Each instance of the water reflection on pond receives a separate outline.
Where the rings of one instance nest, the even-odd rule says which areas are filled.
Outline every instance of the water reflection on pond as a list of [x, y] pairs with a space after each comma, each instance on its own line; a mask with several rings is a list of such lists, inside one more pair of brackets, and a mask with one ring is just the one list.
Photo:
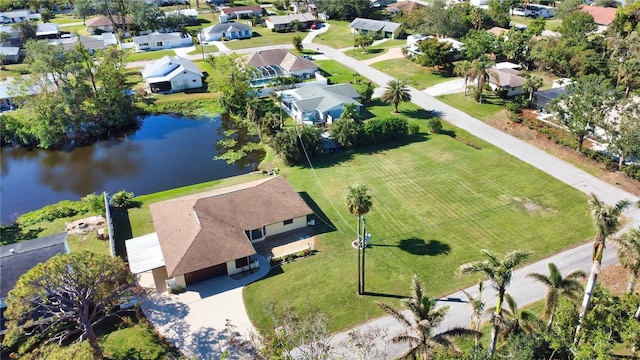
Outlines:
[[216, 149], [216, 142], [224, 136], [224, 129], [231, 124], [226, 118], [224, 122], [219, 118], [196, 120], [168, 115], [156, 115], [147, 117], [135, 133], [66, 151], [27, 150], [20, 148], [3, 149], [0, 158], [1, 173], [0, 192], [0, 222], [10, 223], [16, 215], [65, 199], [77, 200], [88, 193], [105, 191], [112, 193], [124, 189], [140, 195], [168, 189], [227, 177], [249, 172], [261, 157], [252, 156], [249, 161], [244, 161], [235, 165], [228, 165], [223, 161], [214, 159], [220, 149]]

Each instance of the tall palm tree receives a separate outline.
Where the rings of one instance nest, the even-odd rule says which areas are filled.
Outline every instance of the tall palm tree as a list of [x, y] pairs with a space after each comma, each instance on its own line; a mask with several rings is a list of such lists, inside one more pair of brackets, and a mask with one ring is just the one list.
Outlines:
[[586, 277], [586, 273], [580, 270], [575, 271], [563, 278], [562, 274], [554, 263], [548, 263], [549, 272], [549, 276], [538, 273], [531, 273], [526, 276], [531, 277], [547, 286], [547, 291], [545, 299], [545, 305], [543, 313], [543, 318], [548, 318], [547, 331], [551, 329], [554, 319], [555, 312], [560, 296], [564, 296], [575, 303], [579, 303], [580, 298], [580, 294], [583, 290], [583, 286], [577, 279]]
[[412, 279], [411, 291], [411, 297], [402, 300], [402, 304], [410, 311], [412, 318], [407, 316], [400, 311], [380, 302], [376, 302], [382, 309], [401, 323], [405, 328], [405, 330], [390, 340], [394, 343], [409, 343], [409, 349], [398, 358], [403, 359], [415, 359], [420, 356], [423, 359], [432, 359], [434, 348], [438, 347], [455, 348], [451, 341], [452, 337], [463, 335], [472, 335], [477, 333], [477, 331], [463, 328], [454, 328], [438, 334], [434, 334], [434, 330], [443, 320], [449, 309], [448, 307], [443, 307], [435, 308], [436, 302], [435, 298], [429, 297], [425, 294], [424, 287], [415, 274]]
[[630, 294], [632, 293], [640, 273], [640, 227], [629, 230], [630, 231], [617, 238], [612, 238], [612, 241], [617, 244], [617, 253], [618, 259], [621, 265], [630, 272], [630, 275], [627, 288], [627, 293]]
[[596, 235], [594, 239], [594, 243], [592, 257], [593, 262], [586, 287], [579, 318], [579, 322], [576, 330], [574, 342], [578, 343], [583, 318], [586, 314], [594, 291], [602, 259], [603, 253], [607, 239], [619, 229], [623, 210], [631, 204], [628, 200], [620, 200], [615, 205], [611, 206], [598, 199], [596, 195], [592, 193], [589, 202], [591, 210], [591, 214], [596, 230]]
[[346, 204], [348, 211], [352, 214], [357, 217], [358, 265], [358, 294], [362, 294], [364, 290], [362, 285], [362, 280], [364, 277], [364, 273], [361, 269], [361, 249], [364, 250], [363, 239], [361, 233], [361, 229], [362, 217], [367, 214], [372, 206], [371, 196], [368, 191], [368, 187], [363, 184], [354, 184], [347, 189]]
[[[485, 310], [485, 304], [482, 299], [482, 294], [484, 287], [484, 283], [479, 281], [478, 286], [478, 294], [476, 298], [472, 296], [464, 290], [461, 290], [468, 299], [468, 303], [472, 305], [473, 312], [472, 312], [470, 324], [471, 329], [480, 332], [482, 325], [482, 316]], [[477, 347], [479, 343], [479, 338], [478, 334], [475, 338], [475, 346]]]
[[529, 93], [529, 101], [532, 101], [533, 97], [533, 94], [544, 84], [544, 80], [542, 78], [535, 75], [530, 75], [525, 78], [525, 80], [523, 84], [523, 89], [524, 91]]
[[472, 64], [469, 60], [465, 60], [457, 63], [454, 68], [454, 74], [457, 76], [463, 77], [464, 79], [464, 95], [467, 96], [468, 94], [468, 82], [472, 74]]
[[408, 86], [403, 81], [392, 79], [387, 84], [383, 93], [381, 97], [382, 101], [394, 104], [394, 113], [398, 113], [398, 105], [402, 102], [407, 102], [411, 101], [411, 95]]
[[478, 102], [482, 104], [482, 96], [485, 82], [489, 80], [491, 70], [490, 70], [493, 65], [493, 60], [490, 59], [488, 55], [484, 54], [477, 59], [472, 62], [471, 77], [476, 80], [477, 86], [477, 90], [479, 94]]
[[502, 305], [507, 287], [510, 283], [514, 270], [528, 258], [531, 252], [517, 250], [506, 254], [502, 259], [489, 250], [484, 249], [480, 251], [488, 258], [483, 261], [478, 261], [461, 265], [458, 271], [458, 275], [473, 274], [484, 274], [491, 283], [492, 287], [497, 291], [497, 302], [493, 316], [493, 324], [489, 347], [490, 358], [494, 356], [502, 314]]
[[[506, 293], [505, 296], [506, 309], [502, 308], [503, 314], [502, 318], [496, 319], [502, 328], [499, 337], [503, 339], [508, 337], [509, 335], [526, 334], [533, 334], [538, 333], [540, 329], [544, 326], [542, 321], [534, 314], [528, 311], [522, 310], [519, 309], [516, 301], [510, 294]], [[489, 308], [488, 310], [494, 314], [495, 308]]]

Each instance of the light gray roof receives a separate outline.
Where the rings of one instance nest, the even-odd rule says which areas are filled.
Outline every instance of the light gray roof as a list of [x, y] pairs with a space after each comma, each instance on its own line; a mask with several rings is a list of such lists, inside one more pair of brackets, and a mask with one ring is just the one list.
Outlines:
[[359, 102], [354, 99], [360, 96], [353, 86], [350, 84], [322, 85], [312, 84], [292, 91], [299, 100], [293, 101], [299, 109], [305, 111], [317, 110], [322, 113], [341, 105], [351, 103], [361, 106]]
[[37, 27], [36, 36], [42, 36], [58, 34], [60, 33], [60, 29], [58, 24], [52, 23], [44, 23], [40, 24], [37, 24]]
[[0, 54], [4, 56], [14, 56], [19, 54], [20, 47], [0, 47]]
[[22, 275], [38, 264], [45, 262], [50, 258], [57, 254], [68, 253], [68, 248], [66, 244], [67, 233], [63, 232], [50, 236], [22, 242], [8, 245], [0, 247], [0, 297], [6, 297], [9, 291], [14, 287], [21, 275]]
[[361, 18], [356, 18], [351, 22], [350, 27], [354, 29], [372, 31], [376, 32], [380, 31], [389, 32], [394, 32], [402, 25], [399, 23], [384, 21], [376, 20]]
[[176, 75], [183, 71], [186, 71], [203, 76], [202, 72], [197, 67], [192, 61], [178, 57], [174, 57], [164, 56], [164, 57], [151, 63], [144, 67], [141, 72], [144, 79], [154, 78], [162, 78], [162, 81], [168, 81]]
[[239, 23], [227, 23], [223, 24], [217, 24], [203, 29], [203, 32], [209, 34], [215, 34], [219, 33], [237, 31], [237, 32], [242, 31], [251, 31], [251, 27], [245, 24]]
[[296, 55], [287, 49], [280, 48], [278, 49], [271, 49], [258, 51], [251, 54], [248, 57], [247, 63], [251, 66], [255, 67], [259, 67], [273, 65], [277, 65], [290, 72], [305, 70], [313, 70], [317, 71], [318, 67], [314, 62]]
[[29, 10], [14, 10], [16, 11], [0, 12], [0, 16], [10, 18], [18, 18], [22, 17], [25, 18], [29, 18], [30, 13]]
[[288, 24], [295, 20], [301, 22], [305, 22], [314, 21], [315, 17], [308, 13], [298, 13], [300, 14], [295, 14], [276, 16], [270, 16], [267, 20], [276, 25]]
[[154, 32], [147, 35], [140, 36], [136, 36], [132, 39], [135, 44], [150, 43], [160, 41], [166, 41], [175, 39], [179, 40], [185, 38], [180, 32], [162, 33], [158, 32]]

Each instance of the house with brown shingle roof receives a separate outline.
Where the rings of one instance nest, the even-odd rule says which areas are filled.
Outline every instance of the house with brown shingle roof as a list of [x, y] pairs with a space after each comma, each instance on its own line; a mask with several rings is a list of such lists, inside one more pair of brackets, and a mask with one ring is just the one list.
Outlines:
[[265, 241], [268, 237], [307, 226], [313, 212], [282, 175], [185, 196], [151, 204], [150, 209], [156, 233], [139, 238], [127, 240], [126, 244], [130, 267], [133, 273], [137, 273], [152, 270], [156, 286], [160, 289], [166, 280], [183, 287], [218, 275], [233, 275], [257, 266], [255, 243]]
[[110, 18], [106, 16], [99, 16], [95, 18], [90, 19], [86, 21], [86, 25], [89, 33], [91, 34], [95, 34], [98, 32], [114, 32], [115, 30], [114, 23], [119, 24], [130, 25], [134, 23], [131, 17], [127, 16], [122, 20], [120, 16], [114, 15], [113, 18], [113, 23]]
[[412, 1], [401, 1], [387, 5], [387, 11], [391, 14], [395, 14], [404, 13], [408, 14], [415, 10], [419, 10], [425, 7], [425, 6], [419, 3]]
[[585, 12], [589, 14], [593, 17], [595, 22], [598, 26], [598, 31], [603, 31], [607, 29], [609, 25], [613, 22], [617, 9], [615, 8], [585, 5], [580, 5], [580, 11]]
[[312, 78], [319, 68], [314, 62], [305, 58], [299, 56], [284, 48], [277, 49], [261, 50], [248, 55], [247, 60], [247, 64], [260, 70], [265, 67], [272, 67], [276, 66], [283, 70], [285, 70], [278, 76], [295, 76], [299, 78]]
[[231, 7], [221, 8], [220, 11], [222, 15], [226, 15], [228, 18], [235, 19], [251, 19], [255, 16], [256, 17], [262, 17], [264, 10], [261, 6], [257, 5], [255, 6], [247, 6]]
[[523, 88], [525, 79], [520, 75], [518, 70], [510, 68], [501, 68], [499, 69], [493, 69], [489, 70], [489, 78], [488, 83], [493, 91], [500, 90], [507, 91], [506, 95], [509, 97], [520, 95], [524, 93]]

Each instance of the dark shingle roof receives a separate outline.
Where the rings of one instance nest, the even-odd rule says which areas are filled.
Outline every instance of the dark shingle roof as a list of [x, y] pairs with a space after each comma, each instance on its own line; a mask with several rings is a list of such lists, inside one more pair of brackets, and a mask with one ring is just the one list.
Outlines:
[[45, 262], [56, 254], [68, 253], [68, 249], [66, 244], [67, 232], [36, 239], [8, 245], [0, 247], [0, 297], [6, 297], [9, 291], [14, 287], [21, 275], [22, 275], [38, 264]]
[[376, 32], [380, 31], [389, 32], [395, 32], [401, 25], [400, 23], [362, 18], [356, 18], [351, 23], [349, 27], [354, 29], [372, 31]]

